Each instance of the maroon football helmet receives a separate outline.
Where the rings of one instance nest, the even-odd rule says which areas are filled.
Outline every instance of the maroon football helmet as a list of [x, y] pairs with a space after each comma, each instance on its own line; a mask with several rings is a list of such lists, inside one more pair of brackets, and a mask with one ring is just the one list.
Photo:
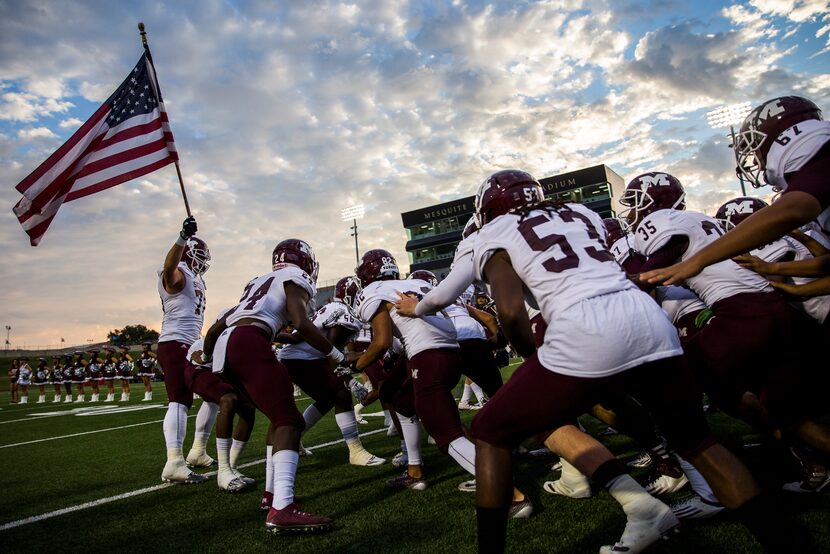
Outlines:
[[433, 287], [438, 285], [438, 280], [434, 273], [427, 270], [416, 270], [409, 275], [408, 279], [419, 279], [430, 283]]
[[211, 260], [210, 253], [206, 243], [200, 238], [194, 236], [187, 239], [181, 259], [188, 267], [192, 271], [196, 274], [201, 275], [205, 273], [210, 267], [209, 261]]
[[364, 253], [359, 264], [356, 269], [355, 273], [364, 288], [371, 283], [378, 280], [398, 279], [400, 274], [397, 263], [393, 255], [389, 251], [382, 249], [373, 249]]
[[822, 120], [821, 110], [812, 101], [796, 96], [783, 96], [768, 101], [755, 108], [748, 114], [735, 138], [735, 148], [738, 164], [736, 169], [739, 179], [749, 181], [753, 187], [760, 187], [767, 183], [761, 181], [766, 167], [767, 155], [773, 143], [781, 133], [798, 123], [807, 120]]
[[475, 198], [476, 222], [479, 229], [497, 217], [537, 203], [544, 200], [544, 194], [541, 185], [528, 173], [518, 170], [510, 169], [496, 172], [486, 178], [481, 185]]
[[766, 202], [758, 198], [750, 197], [737, 197], [725, 203], [717, 209], [715, 217], [722, 225], [725, 231], [729, 231], [748, 217], [759, 210], [769, 205]]
[[646, 216], [661, 209], [670, 209], [685, 210], [685, 191], [680, 181], [670, 174], [662, 172], [650, 172], [638, 176], [631, 180], [619, 200], [620, 204], [628, 208], [620, 212], [619, 218], [625, 230], [635, 229]]
[[334, 300], [345, 304], [350, 307], [353, 307], [354, 300], [361, 291], [361, 286], [359, 281], [353, 276], [347, 276], [342, 278], [336, 283], [333, 298]]
[[607, 235], [609, 247], [615, 243], [618, 240], [623, 238], [626, 234], [619, 219], [613, 218], [603, 218], [603, 224]]
[[319, 265], [312, 249], [310, 245], [304, 241], [299, 239], [285, 239], [276, 245], [272, 254], [272, 269], [276, 270], [284, 266], [282, 264], [291, 264], [297, 266], [308, 274], [315, 283], [319, 270]]
[[480, 229], [477, 224], [475, 215], [473, 214], [467, 222], [462, 232], [462, 239], [465, 239]]

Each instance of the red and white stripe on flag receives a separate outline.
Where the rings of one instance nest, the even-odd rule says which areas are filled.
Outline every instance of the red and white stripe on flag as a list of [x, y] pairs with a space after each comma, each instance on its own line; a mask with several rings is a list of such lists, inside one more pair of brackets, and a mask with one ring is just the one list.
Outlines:
[[128, 77], [116, 91], [73, 136], [27, 177], [15, 187], [23, 196], [13, 210], [33, 246], [37, 245], [63, 203], [87, 196], [149, 173], [178, 160], [178, 158], [164, 105], [158, 92], [152, 64], [145, 53]]

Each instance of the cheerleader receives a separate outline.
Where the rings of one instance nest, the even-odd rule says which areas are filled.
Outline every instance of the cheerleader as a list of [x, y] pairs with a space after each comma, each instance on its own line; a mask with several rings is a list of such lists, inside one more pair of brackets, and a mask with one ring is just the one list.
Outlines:
[[37, 403], [46, 403], [46, 397], [45, 388], [48, 380], [50, 369], [47, 365], [47, 361], [46, 358], [39, 358], [38, 367], [33, 371], [32, 383], [38, 387], [39, 393], [39, 397]]
[[129, 352], [129, 346], [120, 346], [121, 356], [118, 366], [118, 373], [121, 379], [122, 390], [121, 397], [121, 401], [124, 402], [129, 401], [130, 395], [130, 383], [133, 377], [133, 368], [134, 366], [132, 358]]
[[15, 358], [12, 361], [8, 373], [10, 381], [10, 388], [11, 396], [10, 403], [19, 403], [18, 392], [18, 386], [19, 360]]
[[28, 404], [28, 388], [31, 383], [32, 371], [28, 364], [28, 358], [22, 358], [18, 372], [18, 377], [17, 382], [19, 389], [19, 404]]
[[72, 385], [74, 381], [74, 366], [72, 356], [67, 353], [64, 357], [62, 369], [63, 375], [63, 383], [65, 391], [64, 403], [72, 403]]
[[87, 352], [91, 355], [86, 366], [86, 371], [87, 381], [90, 383], [92, 390], [90, 402], [96, 402], [99, 400], [99, 382], [101, 378], [101, 369], [103, 364], [103, 360], [98, 355], [99, 350], [92, 349]]
[[142, 379], [145, 389], [145, 394], [142, 401], [152, 401], [152, 387], [151, 380], [154, 376], [157, 356], [152, 350], [152, 342], [142, 342], [143, 350], [140, 355], [139, 360], [139, 375]]
[[85, 402], [85, 385], [88, 380], [86, 368], [88, 362], [84, 359], [84, 355], [83, 351], [74, 351], [74, 359], [72, 363], [72, 383], [77, 384], [77, 397], [75, 401], [77, 403]]
[[118, 363], [115, 352], [115, 348], [110, 346], [106, 346], [102, 348], [106, 353], [101, 368], [101, 373], [107, 387], [107, 396], [104, 402], [114, 402], [114, 382], [118, 376]]
[[49, 374], [49, 382], [54, 386], [54, 396], [53, 403], [57, 403], [61, 402], [62, 394], [63, 372], [63, 365], [60, 356], [53, 356], [53, 366]]

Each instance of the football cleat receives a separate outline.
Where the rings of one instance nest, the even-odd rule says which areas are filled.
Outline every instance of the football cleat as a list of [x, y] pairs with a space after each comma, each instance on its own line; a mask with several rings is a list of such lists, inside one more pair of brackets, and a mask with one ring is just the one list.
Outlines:
[[430, 435], [427, 435], [427, 444], [435, 445], [436, 443], [435, 439]]
[[458, 403], [458, 409], [461, 410], [473, 410], [473, 405], [468, 402], [468, 401], [463, 400]]
[[300, 442], [299, 448], [298, 452], [300, 456], [309, 456], [313, 455], [313, 452], [303, 446], [302, 442]]
[[161, 480], [168, 483], [187, 484], [201, 483], [207, 481], [208, 477], [203, 475], [197, 474], [191, 471], [183, 461], [168, 461], [165, 465], [161, 476]]
[[578, 480], [567, 478], [560, 478], [559, 480], [547, 481], [543, 484], [543, 490], [551, 494], [555, 494], [565, 496], [576, 499], [583, 499], [592, 497], [592, 491], [587, 478], [583, 482]]
[[528, 496], [525, 496], [524, 500], [513, 500], [509, 509], [508, 516], [511, 519], [518, 519], [529, 518], [533, 512], [533, 506]]
[[394, 424], [395, 423], [390, 423], [388, 426], [387, 431], [386, 433], [387, 437], [392, 437], [400, 435], [397, 429]]
[[801, 447], [791, 447], [790, 452], [796, 459], [800, 466], [800, 480], [792, 482], [786, 483], [782, 486], [783, 490], [790, 492], [807, 493], [812, 493], [819, 492], [827, 486], [830, 482], [830, 473], [824, 465], [816, 459], [815, 455], [808, 449]]
[[408, 454], [405, 452], [400, 452], [394, 456], [392, 460], [392, 465], [399, 468], [408, 466]]
[[316, 516], [302, 510], [295, 502], [280, 510], [270, 508], [265, 523], [267, 530], [278, 534], [285, 533], [321, 532], [329, 530], [334, 526], [334, 521], [328, 518], [321, 516]]
[[427, 487], [427, 482], [422, 478], [411, 477], [406, 471], [400, 476], [386, 481], [386, 484], [390, 489], [397, 490], [409, 489], [419, 491], [424, 491]]
[[476, 493], [476, 483], [475, 478], [471, 480], [462, 482], [457, 487], [458, 490], [462, 492], [469, 492]]
[[671, 510], [678, 519], [702, 519], [712, 517], [724, 511], [726, 508], [716, 501], [708, 501], [695, 494], [670, 506]]
[[251, 486], [251, 484], [247, 483], [242, 477], [231, 471], [222, 471], [217, 474], [217, 483], [219, 488], [231, 493], [239, 492]]
[[263, 495], [260, 502], [260, 511], [269, 511], [271, 508], [273, 500], [273, 492], [268, 491], [264, 491]]
[[252, 478], [246, 476], [242, 474], [237, 470], [233, 467], [231, 470], [234, 474], [236, 477], [241, 479], [248, 485], [254, 485], [256, 482], [256, 480]]
[[649, 494], [656, 495], [668, 494], [679, 491], [688, 484], [688, 480], [685, 474], [681, 474], [678, 478], [669, 475], [653, 472], [645, 482], [641, 483], [643, 487]]
[[361, 447], [360, 449], [350, 450], [349, 461], [350, 465], [363, 466], [375, 466], [384, 464], [386, 460], [383, 458], [377, 457]]
[[362, 415], [362, 411], [364, 408], [363, 404], [357, 403], [354, 407], [355, 418], [358, 424], [368, 424], [368, 422]]
[[201, 468], [206, 468], [213, 467], [218, 465], [217, 461], [204, 452], [200, 453], [191, 450], [186, 457], [186, 463], [188, 467]]
[[628, 520], [620, 540], [614, 546], [603, 546], [600, 550], [600, 554], [637, 554], [675, 530], [679, 526], [679, 521], [668, 506], [655, 499], [647, 497], [649, 501], [637, 501], [635, 506], [631, 506], [627, 511]]
[[643, 468], [651, 466], [652, 462], [652, 459], [648, 452], [642, 451], [634, 458], [626, 463], [627, 467]]

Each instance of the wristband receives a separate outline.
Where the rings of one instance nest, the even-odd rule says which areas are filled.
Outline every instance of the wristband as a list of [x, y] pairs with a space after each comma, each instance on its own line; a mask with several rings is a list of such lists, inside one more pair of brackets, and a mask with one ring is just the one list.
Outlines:
[[344, 360], [345, 358], [344, 354], [335, 347], [333, 345], [331, 351], [327, 354], [327, 358], [333, 361], [338, 364]]
[[175, 245], [184, 247], [186, 244], [187, 239], [183, 236], [181, 232], [180, 232], [179, 236], [175, 242]]

